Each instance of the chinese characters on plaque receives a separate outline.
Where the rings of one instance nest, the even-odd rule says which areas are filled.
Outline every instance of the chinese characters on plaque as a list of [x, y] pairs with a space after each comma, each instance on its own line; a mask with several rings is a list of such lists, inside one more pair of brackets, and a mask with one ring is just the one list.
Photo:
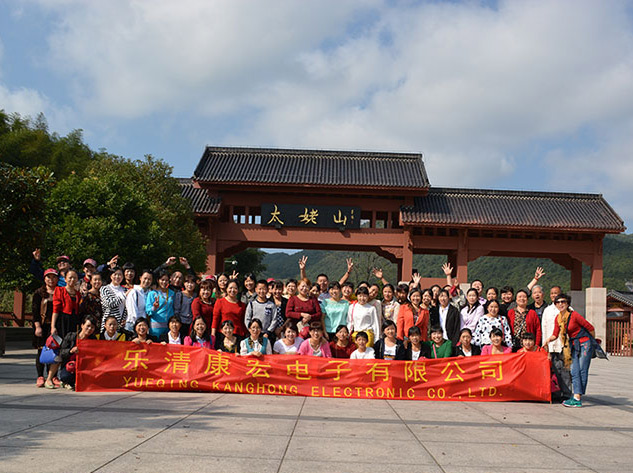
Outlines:
[[261, 205], [261, 224], [265, 226], [284, 227], [325, 228], [354, 229], [360, 228], [360, 207], [354, 207], [324, 206], [289, 204], [277, 204], [267, 203]]

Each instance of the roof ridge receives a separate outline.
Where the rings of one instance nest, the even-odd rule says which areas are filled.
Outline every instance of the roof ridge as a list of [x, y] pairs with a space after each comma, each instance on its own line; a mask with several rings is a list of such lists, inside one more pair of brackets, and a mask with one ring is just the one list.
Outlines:
[[434, 193], [461, 193], [473, 195], [487, 195], [497, 197], [501, 197], [509, 195], [513, 195], [529, 197], [539, 197], [550, 198], [554, 197], [563, 198], [573, 198], [576, 200], [580, 198], [593, 199], [604, 199], [603, 194], [595, 193], [579, 193], [567, 192], [545, 191], [515, 190], [517, 189], [492, 189], [470, 188], [455, 188], [439, 187], [429, 186], [429, 194]]
[[282, 155], [293, 158], [297, 158], [315, 155], [320, 157], [331, 158], [345, 156], [363, 158], [378, 157], [396, 159], [408, 159], [412, 160], [423, 159], [423, 153], [403, 152], [394, 152], [361, 150], [342, 150], [320, 149], [293, 149], [289, 148], [235, 147], [214, 146], [206, 145], [204, 156], [209, 152], [226, 152], [224, 153], [247, 152], [257, 154]]

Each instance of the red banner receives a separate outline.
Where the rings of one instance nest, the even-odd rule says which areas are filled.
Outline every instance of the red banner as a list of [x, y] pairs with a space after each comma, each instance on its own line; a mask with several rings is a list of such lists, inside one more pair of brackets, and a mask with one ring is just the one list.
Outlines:
[[359, 360], [283, 355], [270, 355], [259, 358], [238, 356], [203, 348], [160, 344], [140, 345], [130, 342], [112, 342], [93, 340], [79, 340], [76, 391], [202, 391], [276, 395], [291, 395], [325, 397], [418, 400], [505, 401], [523, 400], [550, 401], [550, 370], [547, 356], [542, 353], [524, 353], [411, 361]]

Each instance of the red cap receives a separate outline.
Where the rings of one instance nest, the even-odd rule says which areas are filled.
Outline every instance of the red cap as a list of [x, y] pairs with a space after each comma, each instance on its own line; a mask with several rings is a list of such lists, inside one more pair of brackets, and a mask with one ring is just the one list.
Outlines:
[[54, 275], [58, 277], [59, 276], [58, 271], [52, 268], [50, 268], [44, 271], [44, 277], [45, 277], [50, 274]]

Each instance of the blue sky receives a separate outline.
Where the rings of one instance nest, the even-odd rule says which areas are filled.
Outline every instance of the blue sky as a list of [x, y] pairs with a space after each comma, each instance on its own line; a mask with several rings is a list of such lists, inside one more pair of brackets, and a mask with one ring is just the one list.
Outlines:
[[444, 186], [602, 193], [627, 223], [633, 222], [633, 158], [633, 27], [631, 1], [501, 1], [497, 2], [327, 1], [156, 0], [92, 2], [68, 0], [0, 0], [0, 109], [32, 116], [44, 111], [52, 131], [63, 134], [80, 127], [89, 146], [131, 158], [151, 154], [170, 162], [176, 176], [190, 176], [206, 145], [258, 146], [422, 152], [432, 185]]

